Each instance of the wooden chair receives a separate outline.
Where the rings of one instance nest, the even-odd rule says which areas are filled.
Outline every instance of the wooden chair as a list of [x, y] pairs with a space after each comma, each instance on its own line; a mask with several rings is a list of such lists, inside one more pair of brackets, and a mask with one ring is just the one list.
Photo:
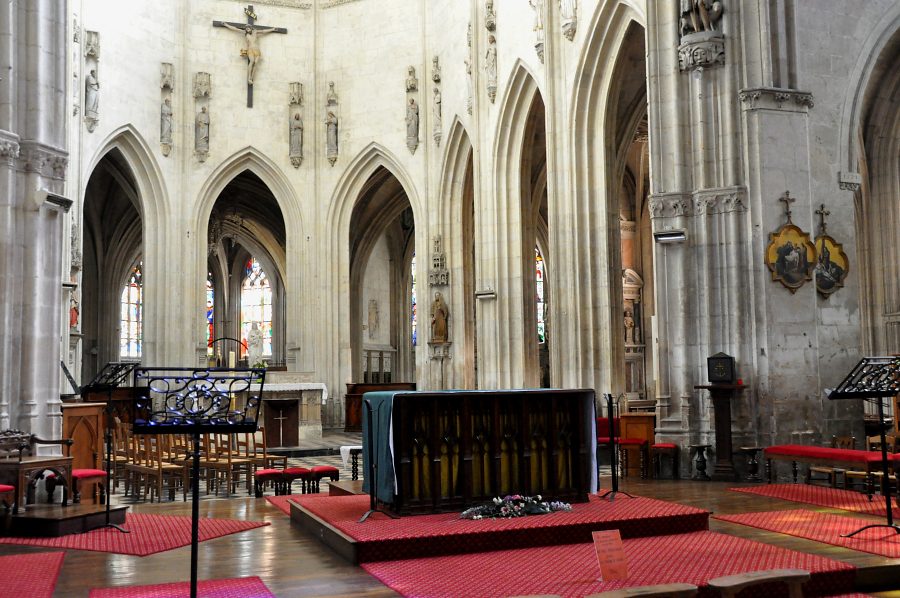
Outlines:
[[211, 479], [217, 495], [220, 484], [220, 480], [224, 480], [226, 497], [235, 492], [237, 484], [242, 474], [252, 479], [252, 461], [246, 457], [239, 456], [233, 443], [234, 435], [230, 434], [210, 434], [205, 438], [206, 442], [204, 466], [207, 472], [208, 490]]
[[164, 486], [168, 487], [169, 500], [174, 500], [177, 486], [179, 482], [183, 491], [183, 499], [187, 501], [187, 468], [182, 465], [167, 462], [164, 457], [164, 447], [168, 440], [168, 435], [154, 435], [132, 434], [131, 441], [131, 461], [125, 466], [133, 477], [134, 491], [139, 498], [143, 492], [144, 497], [149, 496], [152, 503], [154, 494], [160, 502]]
[[237, 435], [237, 447], [239, 457], [250, 459], [251, 469], [251, 474], [248, 478], [248, 490], [252, 475], [254, 480], [258, 470], [270, 470], [277, 469], [280, 463], [280, 469], [287, 468], [287, 455], [272, 455], [267, 452], [267, 440], [264, 426], [260, 427], [256, 433], [245, 433]]
[[[829, 486], [833, 487], [837, 487], [837, 476], [842, 474], [846, 476], [846, 469], [828, 466], [812, 465], [807, 469], [806, 483], [810, 484], [814, 481], [813, 474], [824, 474]], [[856, 438], [852, 436], [832, 436], [831, 443], [831, 448], [848, 449], [854, 450], [856, 447]]]
[[[864, 471], [852, 470], [847, 470], [844, 475], [844, 489], [853, 489], [859, 483], [866, 487], [873, 487], [879, 490], [882, 486], [883, 471], [872, 471], [870, 474]], [[881, 452], [881, 441], [880, 436], [867, 436], [866, 446], [866, 450], [877, 452]], [[886, 436], [887, 449], [888, 455], [897, 452], [897, 438], [893, 436]], [[896, 475], [889, 476], [889, 483], [892, 482], [896, 483]]]

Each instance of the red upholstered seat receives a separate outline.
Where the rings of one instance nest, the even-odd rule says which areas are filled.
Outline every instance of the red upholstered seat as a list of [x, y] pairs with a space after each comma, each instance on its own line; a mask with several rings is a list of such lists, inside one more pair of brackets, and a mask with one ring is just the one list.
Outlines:
[[0, 484], [0, 494], [13, 492], [15, 491], [15, 487], [10, 485]]
[[71, 475], [74, 480], [78, 480], [97, 477], [106, 477], [107, 473], [103, 470], [95, 469], [73, 469]]
[[[880, 462], [882, 458], [880, 452], [846, 449], [800, 445], [777, 445], [763, 449], [766, 458], [775, 456], [794, 457], [800, 457], [816, 459], [840, 461], [847, 461], [863, 463]], [[897, 460], [898, 454], [888, 456], [889, 460]]]
[[670, 449], [670, 450], [679, 448], [676, 444], [672, 443], [658, 443], [651, 445], [651, 449], [661, 450]]
[[306, 468], [300, 467], [291, 467], [283, 469], [281, 473], [286, 477], [291, 477], [295, 478], [305, 476], [309, 474], [310, 470]]
[[338, 474], [340, 470], [336, 467], [332, 466], [315, 466], [310, 469], [310, 473], [317, 474], [325, 475], [332, 474]]
[[259, 469], [255, 473], [256, 477], [264, 477], [279, 476], [282, 474], [282, 470], [274, 469]]

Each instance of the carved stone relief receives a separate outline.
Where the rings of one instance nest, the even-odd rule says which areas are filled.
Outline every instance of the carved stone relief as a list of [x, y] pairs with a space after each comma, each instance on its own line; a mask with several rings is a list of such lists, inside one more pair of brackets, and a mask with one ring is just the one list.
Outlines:
[[562, 31], [564, 35], [569, 41], [573, 41], [577, 28], [577, 0], [559, 0], [561, 23]]
[[[30, 173], [35, 173], [47, 179], [65, 180], [68, 162], [67, 155], [61, 150], [33, 141], [24, 141], [17, 147], [18, 151], [16, 162], [17, 170]], [[3, 154], [2, 147], [4, 142], [0, 139], [0, 158]]]
[[99, 33], [95, 31], [86, 31], [85, 34], [84, 56], [90, 59], [99, 60], [100, 56], [100, 50]]
[[493, 0], [485, 0], [485, 26], [487, 30], [491, 32], [495, 31], [496, 27], [496, 15]]
[[474, 96], [474, 76], [473, 72], [474, 60], [473, 35], [472, 25], [470, 21], [467, 31], [467, 56], [465, 61], [467, 92], [467, 98], [466, 102], [467, 112], [470, 116], [473, 112]]
[[198, 72], [194, 74], [192, 90], [192, 94], [195, 99], [204, 98], [202, 97], [209, 98], [211, 95], [211, 77], [209, 73], [203, 72]]
[[8, 166], [12, 167], [15, 166], [16, 162], [20, 154], [20, 148], [18, 142], [8, 139], [0, 139], [0, 161], [6, 162]]
[[419, 105], [417, 100], [418, 92], [418, 80], [415, 70], [415, 66], [408, 66], [408, 74], [405, 87], [406, 91], [405, 121], [406, 127], [406, 144], [411, 153], [414, 155], [419, 143], [419, 124], [420, 120]]
[[680, 70], [686, 71], [725, 64], [725, 50], [724, 37], [719, 28], [718, 24], [722, 17], [724, 0], [681, 0], [680, 29], [681, 42], [678, 48], [679, 66]]
[[369, 339], [375, 339], [379, 326], [379, 314], [378, 303], [376, 299], [370, 299], [368, 303], [367, 323], [368, 335]]
[[289, 121], [289, 156], [292, 166], [299, 169], [303, 160], [303, 151], [304, 129], [302, 113], [303, 99], [302, 83], [298, 82], [290, 82]]
[[200, 163], [207, 159], [210, 148], [210, 124], [209, 101], [211, 97], [211, 74], [204, 72], [196, 72], [193, 78], [192, 94], [195, 99], [194, 142], [194, 153]]
[[727, 187], [729, 188], [710, 189], [697, 191], [690, 195], [674, 193], [651, 196], [648, 206], [652, 218], [697, 217], [735, 212], [746, 212], [746, 190], [742, 187]]
[[442, 239], [441, 235], [435, 235], [433, 241], [432, 266], [429, 275], [429, 286], [444, 286], [449, 285], [449, 271], [446, 264], [446, 256], [442, 246]]
[[409, 93], [418, 91], [418, 79], [416, 75], [415, 67], [411, 65], [408, 68], [408, 75], [406, 81], [406, 92]]
[[441, 73], [438, 55], [434, 56], [432, 64], [432, 80], [434, 84], [432, 99], [432, 122], [433, 138], [436, 145], [440, 146], [442, 135], [442, 104], [441, 81]]
[[792, 111], [807, 111], [815, 106], [813, 95], [809, 92], [778, 88], [766, 88], [750, 88], [740, 90], [739, 97], [745, 109], [750, 110], [762, 109]]

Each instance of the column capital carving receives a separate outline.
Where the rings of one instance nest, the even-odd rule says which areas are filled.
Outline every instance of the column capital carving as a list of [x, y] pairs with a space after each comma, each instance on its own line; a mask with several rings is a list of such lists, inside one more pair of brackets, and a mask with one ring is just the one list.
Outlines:
[[17, 160], [17, 170], [30, 173], [36, 173], [47, 179], [65, 180], [68, 163], [68, 156], [65, 151], [38, 142], [28, 141], [20, 144], [20, 150]]
[[813, 93], [789, 89], [764, 87], [758, 88], [748, 88], [740, 90], [739, 97], [745, 110], [755, 110], [760, 109], [805, 112], [814, 107]]
[[684, 36], [678, 50], [679, 70], [686, 71], [725, 65], [725, 40], [723, 35], [716, 31], [705, 31], [697, 33], [692, 33]]
[[0, 136], [0, 162], [5, 162], [10, 167], [14, 167], [20, 154], [20, 147], [17, 140]]

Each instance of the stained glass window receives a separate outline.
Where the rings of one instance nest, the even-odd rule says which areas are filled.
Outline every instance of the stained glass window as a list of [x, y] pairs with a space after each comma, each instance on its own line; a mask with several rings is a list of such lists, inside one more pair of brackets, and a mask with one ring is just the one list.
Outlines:
[[120, 305], [120, 358], [141, 358], [142, 344], [142, 262], [141, 260], [133, 267], [121, 294]]
[[412, 345], [417, 346], [417, 308], [416, 285], [416, 260], [415, 253], [413, 253], [411, 264], [411, 274], [410, 278], [411, 282], [411, 315], [410, 313], [411, 323]]
[[215, 339], [214, 322], [214, 287], [212, 277], [212, 273], [208, 271], [208, 275], [206, 283], [206, 317], [208, 344], [208, 356], [213, 356], [214, 349], [211, 342]]
[[538, 247], [535, 247], [536, 306], [538, 342], [543, 344], [546, 340], [545, 312], [546, 307], [544, 281], [545, 283], [545, 264], [541, 253]]
[[245, 265], [245, 270], [241, 293], [241, 339], [243, 343], [241, 350], [241, 357], [246, 357], [249, 336], [255, 322], [262, 334], [262, 357], [272, 357], [272, 289], [269, 281], [259, 262], [254, 258], [250, 258]]

